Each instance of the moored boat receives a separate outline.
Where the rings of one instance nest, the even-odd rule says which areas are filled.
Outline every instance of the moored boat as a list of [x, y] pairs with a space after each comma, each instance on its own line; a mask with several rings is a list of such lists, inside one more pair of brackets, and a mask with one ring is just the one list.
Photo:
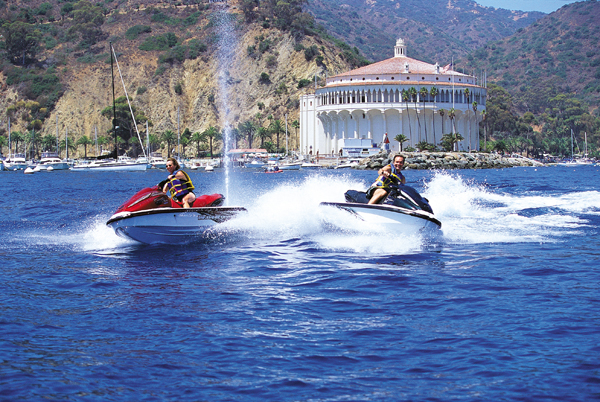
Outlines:
[[306, 162], [301, 164], [301, 168], [304, 169], [318, 169], [322, 168], [322, 165], [316, 163], [310, 162]]
[[4, 162], [6, 170], [14, 171], [15, 170], [25, 170], [28, 166], [26, 159], [24, 154], [20, 153], [15, 154], [11, 155], [7, 158], [6, 158]]
[[124, 162], [120, 162], [112, 160], [95, 160], [91, 162], [86, 162], [75, 165], [70, 169], [73, 171], [145, 171], [147, 168], [147, 164], [143, 163], [131, 162], [132, 163]]
[[246, 168], [255, 169], [262, 169], [267, 165], [263, 161], [259, 159], [255, 159], [250, 162], [244, 164], [244, 165]]
[[166, 160], [165, 160], [160, 152], [152, 152], [150, 155], [150, 164], [152, 168], [161, 169], [165, 169], [166, 167]]
[[146, 164], [146, 168], [149, 169], [152, 167], [149, 161], [149, 158], [145, 156], [140, 156], [134, 161], [137, 163], [141, 163]]
[[355, 168], [359, 165], [359, 161], [357, 160], [348, 160], [350, 161], [343, 162], [334, 167], [334, 169]]
[[42, 156], [39, 163], [35, 166], [34, 170], [37, 171], [48, 171], [48, 172], [56, 170], [68, 170], [70, 167], [69, 163], [65, 160], [61, 160], [57, 152], [42, 152]]
[[300, 170], [302, 163], [298, 162], [289, 162], [287, 163], [283, 163], [278, 167], [282, 170]]

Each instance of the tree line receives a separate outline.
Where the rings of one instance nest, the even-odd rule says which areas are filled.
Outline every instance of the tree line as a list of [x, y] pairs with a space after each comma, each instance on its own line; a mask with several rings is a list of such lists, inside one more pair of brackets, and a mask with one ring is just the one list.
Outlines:
[[[545, 154], [560, 157], [570, 157], [572, 152], [582, 155], [587, 152], [587, 156], [600, 158], [600, 120], [597, 108], [594, 114], [590, 113], [590, 107], [573, 94], [563, 93], [556, 94], [551, 92], [540, 94], [538, 103], [543, 105], [542, 112], [535, 114], [530, 110], [519, 116], [512, 97], [502, 86], [491, 83], [488, 87], [486, 108], [482, 110], [476, 102], [470, 103], [473, 113], [478, 122], [480, 151], [485, 152], [517, 153], [536, 158], [543, 158]], [[417, 113], [417, 145], [404, 149], [402, 145], [414, 136], [411, 130], [407, 135], [399, 134], [394, 139], [400, 143], [400, 149], [408, 151], [434, 151], [438, 150], [456, 151], [458, 143], [464, 139], [463, 135], [455, 130], [455, 109], [438, 109], [442, 124], [442, 134], [440, 143], [433, 143], [429, 138], [437, 138], [436, 132], [428, 134], [426, 126], [422, 125]], [[430, 97], [434, 100], [438, 91], [433, 87], [428, 94], [426, 88], [417, 89], [413, 87], [401, 92], [408, 112], [410, 102], [414, 102], [416, 109], [418, 101]], [[469, 99], [470, 94], [466, 88], [464, 96]], [[449, 121], [449, 125], [445, 125], [446, 117]], [[573, 135], [573, 146], [571, 142], [571, 131]]]

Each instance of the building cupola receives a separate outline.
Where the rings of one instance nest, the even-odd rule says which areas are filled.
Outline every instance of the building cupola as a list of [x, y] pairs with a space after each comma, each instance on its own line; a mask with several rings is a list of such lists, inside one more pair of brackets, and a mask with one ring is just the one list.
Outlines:
[[396, 42], [394, 57], [407, 57], [406, 50], [406, 45], [403, 39], [399, 38]]

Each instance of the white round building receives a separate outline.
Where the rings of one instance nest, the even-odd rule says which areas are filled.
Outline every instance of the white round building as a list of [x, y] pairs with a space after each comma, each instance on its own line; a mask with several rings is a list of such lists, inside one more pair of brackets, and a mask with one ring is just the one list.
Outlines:
[[453, 71], [450, 65], [441, 68], [437, 63], [433, 65], [407, 57], [405, 42], [398, 38], [392, 58], [328, 78], [325, 86], [316, 89], [315, 94], [303, 95], [300, 99], [300, 151], [306, 155], [332, 155], [367, 156], [378, 151], [387, 135], [392, 150], [399, 150], [399, 144], [394, 138], [401, 133], [408, 139], [402, 147], [413, 147], [422, 142], [440, 145], [443, 134], [459, 133], [464, 139], [456, 144], [460, 151], [479, 150], [478, 124], [486, 103], [486, 88], [478, 85], [476, 77]]

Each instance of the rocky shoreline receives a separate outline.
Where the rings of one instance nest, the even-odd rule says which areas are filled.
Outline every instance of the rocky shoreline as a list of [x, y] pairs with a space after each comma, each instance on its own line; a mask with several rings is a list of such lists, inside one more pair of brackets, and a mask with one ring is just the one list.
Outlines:
[[378, 169], [390, 163], [392, 158], [396, 153], [405, 156], [405, 169], [495, 169], [513, 167], [545, 166], [543, 163], [524, 157], [508, 157], [498, 154], [489, 153], [447, 152], [403, 152], [381, 151], [382, 152], [368, 158], [364, 158], [356, 168], [361, 170], [372, 169]]

